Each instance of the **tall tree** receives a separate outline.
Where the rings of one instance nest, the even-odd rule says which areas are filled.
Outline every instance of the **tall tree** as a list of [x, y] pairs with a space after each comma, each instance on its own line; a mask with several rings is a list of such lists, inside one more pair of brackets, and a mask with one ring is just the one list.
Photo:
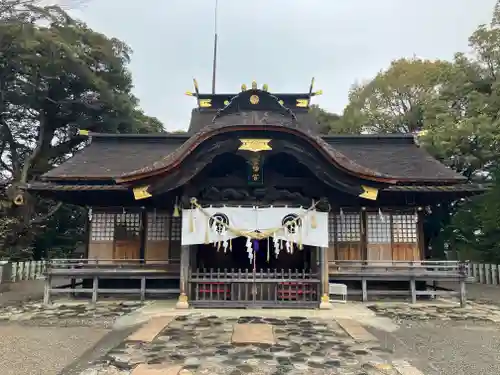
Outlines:
[[375, 133], [412, 133], [423, 127], [423, 105], [434, 97], [443, 83], [447, 82], [452, 65], [448, 62], [415, 59], [400, 59], [392, 62], [388, 69], [380, 72], [369, 82], [353, 86], [349, 94], [349, 102], [344, 112], [344, 122], [352, 124], [351, 127], [358, 127], [365, 131]]
[[425, 126], [426, 134], [422, 139], [425, 145], [436, 155], [444, 160], [450, 160], [453, 168], [470, 178], [484, 175], [489, 169], [500, 161], [500, 8], [497, 4], [490, 24], [479, 26], [469, 39], [469, 44], [472, 50], [472, 54], [468, 55], [460, 53], [456, 55], [452, 72], [447, 83], [443, 85], [436, 100], [427, 103], [425, 111]]
[[137, 132], [162, 131], [162, 125], [158, 120], [147, 116], [138, 108], [138, 100], [131, 94], [132, 84], [131, 75], [127, 68], [131, 51], [123, 42], [91, 30], [83, 23], [73, 19], [58, 7], [36, 7], [33, 2], [24, 0], [6, 0], [0, 6], [0, 94], [0, 164], [3, 176], [9, 178], [8, 203], [18, 202], [14, 205], [4, 204], [4, 218], [10, 218], [3, 237], [3, 249], [28, 248], [40, 227], [62, 205], [37, 200], [23, 192], [23, 185], [64, 160], [84, 144], [85, 139], [72, 136], [75, 128], [87, 129], [102, 132]]

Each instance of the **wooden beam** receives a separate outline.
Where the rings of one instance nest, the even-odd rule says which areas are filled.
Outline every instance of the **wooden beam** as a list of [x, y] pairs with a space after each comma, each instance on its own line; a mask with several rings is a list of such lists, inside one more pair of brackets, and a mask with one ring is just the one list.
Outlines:
[[144, 263], [145, 259], [145, 255], [147, 236], [148, 231], [147, 224], [148, 220], [147, 219], [147, 212], [144, 208], [141, 213], [141, 225], [139, 234], [140, 238], [140, 242], [139, 257], [141, 261], [141, 263]]

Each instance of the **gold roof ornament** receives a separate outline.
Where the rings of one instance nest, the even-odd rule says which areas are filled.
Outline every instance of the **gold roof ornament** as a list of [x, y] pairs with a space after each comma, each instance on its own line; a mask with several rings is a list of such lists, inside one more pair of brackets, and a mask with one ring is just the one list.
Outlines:
[[297, 99], [296, 102], [296, 106], [299, 107], [303, 108], [308, 107], [309, 103], [309, 100], [307, 99]]
[[257, 88], [257, 83], [254, 79], [254, 81], [252, 81], [252, 86], [251, 86], [253, 90], [256, 90]]
[[266, 92], [268, 92], [269, 91], [268, 84], [263, 84], [262, 90]]
[[378, 189], [376, 188], [363, 185], [361, 185], [362, 190], [363, 188], [363, 193], [362, 193], [358, 196], [360, 197], [371, 200], [377, 200], [378, 194]]
[[241, 87], [241, 91], [244, 92], [242, 91], [247, 91], [247, 85], [246, 84], [242, 84]]
[[199, 102], [199, 106], [202, 108], [210, 108], [212, 105], [212, 99], [200, 99]]
[[257, 95], [251, 95], [250, 99], [250, 103], [254, 105], [258, 104], [260, 99], [259, 98]]
[[269, 143], [272, 139], [240, 139], [241, 145], [238, 150], [241, 150], [253, 152], [259, 152], [263, 151], [272, 150], [271, 145], [270, 147]]
[[153, 196], [146, 190], [149, 188], [149, 184], [145, 186], [137, 187], [133, 188], [133, 192], [135, 200], [139, 200], [148, 198]]

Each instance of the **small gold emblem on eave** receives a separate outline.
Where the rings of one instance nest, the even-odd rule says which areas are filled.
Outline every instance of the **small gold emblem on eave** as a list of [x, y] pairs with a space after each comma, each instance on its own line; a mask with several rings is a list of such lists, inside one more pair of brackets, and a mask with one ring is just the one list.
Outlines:
[[141, 187], [137, 187], [133, 188], [133, 192], [135, 200], [139, 200], [148, 198], [153, 196], [147, 191], [149, 187], [150, 186], [143, 186]]
[[268, 150], [272, 150], [271, 145], [270, 147], [269, 143], [272, 139], [240, 139], [241, 143], [239, 150], [242, 150], [254, 152], [259, 152]]
[[260, 99], [259, 98], [257, 95], [251, 95], [250, 98], [250, 103], [254, 105], [258, 104]]
[[363, 193], [362, 193], [358, 196], [360, 197], [371, 200], [377, 200], [378, 194], [378, 189], [371, 187], [363, 185], [361, 185], [362, 190], [363, 188]]

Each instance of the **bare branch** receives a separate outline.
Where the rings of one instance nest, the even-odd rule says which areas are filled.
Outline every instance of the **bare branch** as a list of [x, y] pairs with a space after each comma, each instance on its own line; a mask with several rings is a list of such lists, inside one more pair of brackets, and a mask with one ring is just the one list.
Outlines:
[[30, 223], [31, 224], [37, 224], [41, 223], [45, 221], [55, 214], [62, 206], [63, 204], [62, 202], [58, 202], [47, 214], [36, 218], [31, 220]]

